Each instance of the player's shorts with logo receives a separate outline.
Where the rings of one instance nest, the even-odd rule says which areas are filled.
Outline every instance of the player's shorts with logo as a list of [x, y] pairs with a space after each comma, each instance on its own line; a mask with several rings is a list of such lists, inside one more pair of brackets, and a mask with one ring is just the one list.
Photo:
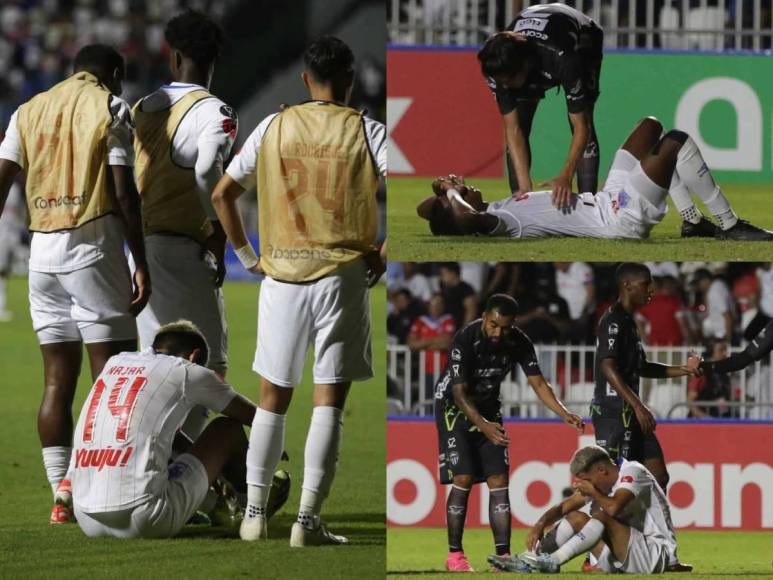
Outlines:
[[617, 462], [622, 458], [631, 461], [637, 461], [642, 462], [648, 459], [663, 458], [663, 451], [654, 433], [644, 434], [631, 408], [626, 406], [622, 411], [613, 412], [602, 409], [597, 405], [591, 405], [591, 416], [594, 427], [596, 443], [608, 451], [613, 460]]
[[252, 369], [273, 384], [284, 387], [293, 387], [301, 382], [303, 368], [309, 346], [314, 345], [313, 381], [317, 384], [331, 384], [369, 379], [373, 376], [371, 344], [370, 309], [368, 295], [366, 263], [362, 259], [358, 259], [313, 282], [303, 283], [282, 282], [268, 277], [261, 282], [258, 315], [257, 347]]
[[168, 467], [168, 479], [157, 493], [150, 496], [143, 503], [125, 510], [96, 513], [87, 513], [81, 510], [77, 504], [74, 506], [76, 519], [84, 533], [91, 537], [142, 538], [168, 538], [178, 533], [203, 502], [209, 487], [207, 472], [203, 464], [192, 454], [183, 454]]
[[29, 298], [32, 323], [40, 344], [76, 341], [91, 343], [136, 339], [137, 334], [135, 318], [129, 312], [132, 296], [132, 284], [126, 258], [121, 254], [106, 254], [96, 262], [80, 269], [65, 273], [29, 272]]
[[453, 483], [453, 477], [459, 475], [472, 475], [475, 483], [484, 482], [489, 476], [509, 473], [509, 460], [507, 447], [495, 445], [469, 421], [463, 413], [449, 400], [435, 400], [435, 415], [439, 444], [439, 472], [441, 485]]
[[[156, 332], [161, 325], [183, 319], [190, 320], [201, 330], [207, 341], [210, 351], [208, 368], [223, 375], [227, 368], [227, 339], [222, 290], [215, 286], [214, 279], [217, 267], [213, 256], [207, 252], [203, 253], [202, 246], [193, 240], [183, 236], [157, 234], [145, 237], [147, 259], [152, 285], [152, 291], [148, 304], [138, 316], [137, 320], [141, 349], [151, 346]], [[130, 260], [132, 271], [135, 263]]]
[[670, 562], [674, 560], [668, 546], [652, 537], [646, 537], [642, 532], [635, 528], [630, 528], [630, 534], [627, 554], [624, 562], [618, 561], [609, 548], [605, 545], [599, 558], [598, 565], [604, 572], [613, 573], [648, 574], [657, 574], [665, 572]]

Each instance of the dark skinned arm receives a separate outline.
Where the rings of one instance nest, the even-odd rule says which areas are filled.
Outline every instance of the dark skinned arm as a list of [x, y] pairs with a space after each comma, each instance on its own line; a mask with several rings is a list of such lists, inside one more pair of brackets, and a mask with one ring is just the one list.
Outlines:
[[526, 136], [519, 124], [517, 110], [514, 110], [502, 116], [506, 142], [509, 153], [510, 151], [511, 169], [517, 178], [519, 190], [513, 194], [519, 194], [532, 191], [532, 184], [528, 156], [528, 148]]
[[578, 163], [586, 147], [590, 134], [591, 121], [590, 116], [586, 111], [575, 113], [569, 113], [569, 117], [572, 128], [572, 137], [567, 157], [559, 175], [551, 180], [553, 205], [558, 208], [569, 207], [572, 191], [571, 183]]
[[1, 216], [11, 187], [16, 177], [21, 170], [21, 167], [15, 162], [5, 159], [0, 159], [0, 214]]
[[556, 398], [555, 393], [552, 388], [543, 375], [531, 375], [526, 378], [530, 386], [542, 403], [568, 424], [576, 428], [581, 434], [584, 430], [584, 424], [581, 417], [568, 411], [564, 405]]
[[489, 421], [480, 414], [475, 405], [468, 396], [466, 383], [457, 383], [452, 386], [452, 391], [454, 402], [472, 424], [476, 426], [493, 444], [506, 447], [509, 443], [509, 438], [506, 433], [504, 427], [498, 423]]
[[235, 397], [231, 401], [222, 411], [222, 414], [238, 421], [245, 426], [251, 426], [253, 421], [256, 409], [256, 405], [248, 399], [240, 394], [236, 393]]

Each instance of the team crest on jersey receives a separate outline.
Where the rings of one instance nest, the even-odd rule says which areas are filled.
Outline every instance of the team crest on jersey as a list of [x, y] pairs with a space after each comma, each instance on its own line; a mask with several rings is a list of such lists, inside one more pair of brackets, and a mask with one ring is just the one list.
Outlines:
[[460, 361], [461, 359], [461, 353], [459, 349], [454, 348], [451, 352], [451, 360], [456, 361]]
[[227, 117], [228, 117], [235, 120], [237, 117], [234, 109], [231, 107], [227, 105], [222, 105], [220, 108], [220, 113]]
[[618, 208], [624, 208], [628, 206], [631, 198], [629, 194], [623, 190], [619, 192], [617, 199]]
[[459, 461], [459, 456], [458, 452], [454, 451], [453, 451], [449, 453], [449, 460], [452, 466], [453, 465], [457, 465]]
[[629, 475], [628, 475], [621, 477], [621, 482], [624, 483], [633, 483], [633, 477]]
[[612, 336], [618, 334], [619, 330], [618, 324], [616, 323], [611, 323], [608, 327], [608, 334]]

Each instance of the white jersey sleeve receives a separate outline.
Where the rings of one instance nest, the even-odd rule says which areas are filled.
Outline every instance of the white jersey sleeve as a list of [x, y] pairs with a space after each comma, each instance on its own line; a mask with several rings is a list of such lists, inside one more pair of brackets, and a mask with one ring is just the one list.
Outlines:
[[263, 137], [271, 122], [275, 118], [278, 113], [274, 113], [262, 120], [248, 138], [242, 147], [237, 153], [226, 170], [227, 174], [245, 189], [256, 186], [256, 176], [257, 160]]
[[108, 165], [134, 166], [133, 136], [133, 122], [128, 104], [121, 99], [115, 96], [111, 96], [109, 102], [110, 111], [113, 118], [108, 134], [107, 139]]
[[202, 406], [219, 413], [232, 401], [236, 394], [230, 386], [219, 378], [215, 372], [202, 366], [191, 363], [185, 366], [185, 380], [183, 388], [184, 397], [191, 403]]
[[372, 154], [378, 170], [382, 177], [387, 177], [387, 150], [386, 129], [385, 125], [367, 117], [364, 117], [364, 129], [368, 146]]
[[624, 489], [629, 491], [636, 497], [640, 495], [643, 487], [648, 485], [651, 475], [639, 466], [637, 462], [626, 461], [623, 465], [620, 470], [617, 487], [616, 489]]
[[17, 126], [17, 122], [18, 108], [11, 117], [6, 132], [4, 139], [0, 145], [0, 158], [11, 161], [19, 165], [22, 169], [26, 169], [26, 161], [21, 144]]

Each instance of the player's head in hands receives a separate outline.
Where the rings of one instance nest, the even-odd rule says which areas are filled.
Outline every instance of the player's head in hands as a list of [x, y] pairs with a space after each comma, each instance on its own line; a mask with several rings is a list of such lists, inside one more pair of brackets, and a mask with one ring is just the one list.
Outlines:
[[221, 28], [209, 16], [197, 11], [189, 9], [169, 20], [165, 30], [165, 38], [170, 47], [169, 60], [170, 69], [174, 80], [180, 82], [194, 82], [203, 86], [209, 86], [214, 70], [215, 62], [220, 53], [224, 38]]
[[207, 365], [209, 357], [209, 346], [203, 334], [197, 326], [188, 320], [178, 320], [178, 321], [161, 326], [155, 336], [152, 347], [155, 352], [183, 358], [189, 361], [203, 366]]
[[646, 265], [639, 263], [630, 263], [626, 262], [619, 265], [615, 274], [620, 300], [627, 309], [640, 307], [650, 302], [653, 292], [651, 273]]
[[353, 86], [354, 76], [354, 56], [349, 46], [341, 40], [332, 36], [323, 36], [312, 42], [307, 48], [304, 54], [305, 69], [302, 74], [302, 79], [309, 92], [312, 99], [335, 101], [345, 104], [349, 102]]
[[521, 87], [525, 82], [530, 69], [529, 60], [530, 46], [523, 40], [518, 40], [515, 34], [505, 32], [495, 34], [487, 39], [477, 56], [480, 63], [482, 74], [486, 77], [494, 80], [499, 87], [515, 90]]
[[78, 51], [73, 62], [73, 73], [86, 72], [93, 74], [112, 94], [119, 96], [122, 92], [122, 84], [125, 74], [125, 66], [123, 57], [112, 47], [102, 44], [94, 44], [85, 46]]
[[518, 312], [518, 304], [516, 300], [510, 296], [505, 294], [494, 294], [487, 300], [484, 312], [482, 318], [482, 329], [484, 334], [490, 342], [497, 343], [502, 340], [507, 338], [512, 332], [514, 325], [514, 319]]
[[590, 445], [577, 450], [573, 456], [570, 463], [570, 471], [573, 477], [587, 481], [603, 492], [608, 493], [610, 492], [617, 479], [619, 470], [605, 449], [596, 445]]

